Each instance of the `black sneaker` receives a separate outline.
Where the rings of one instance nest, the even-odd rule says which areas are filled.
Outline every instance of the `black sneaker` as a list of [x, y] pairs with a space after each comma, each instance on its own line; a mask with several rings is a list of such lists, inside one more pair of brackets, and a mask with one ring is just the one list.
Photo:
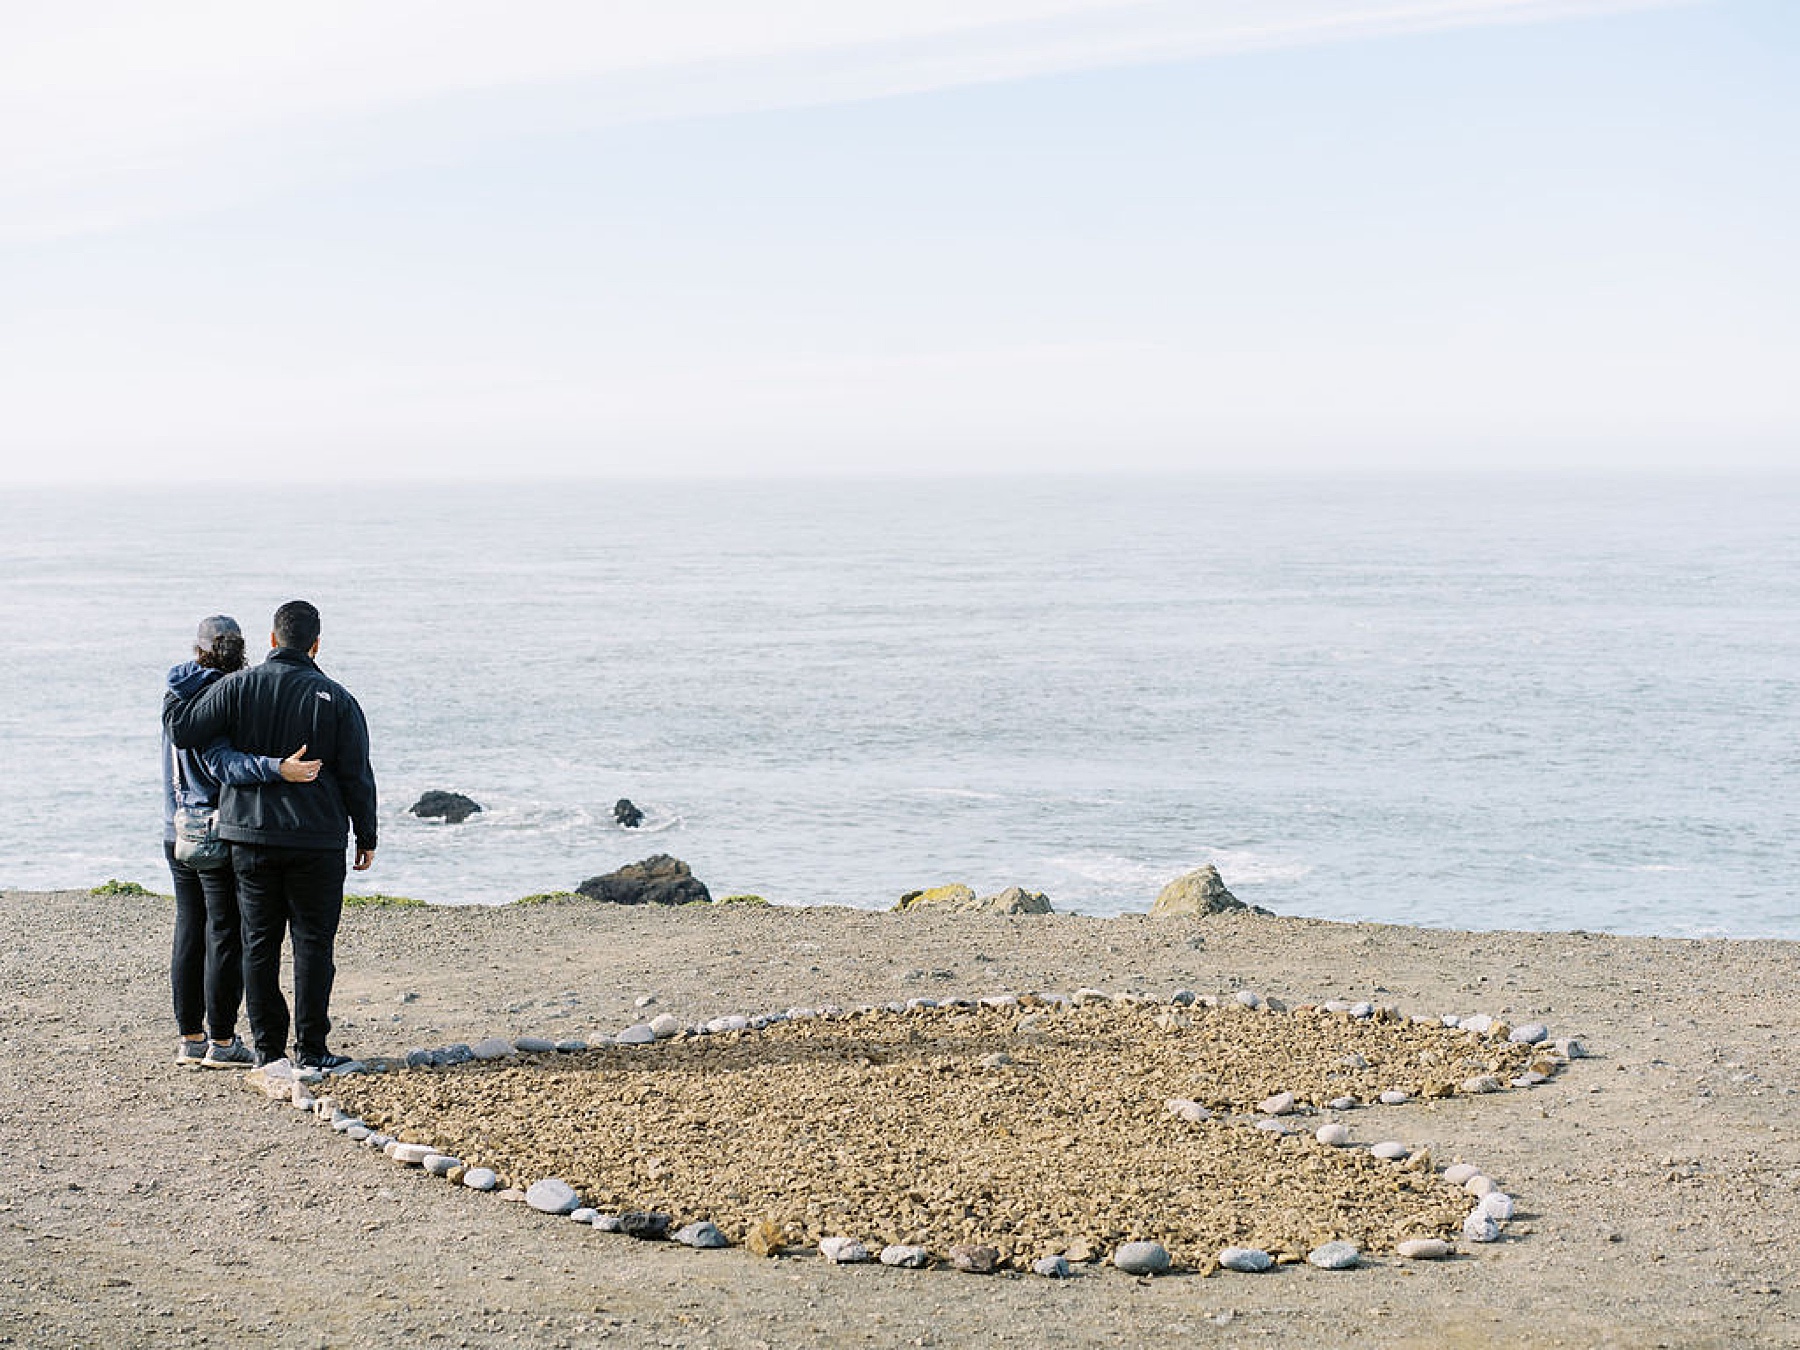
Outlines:
[[314, 1055], [301, 1054], [296, 1061], [303, 1068], [315, 1069], [325, 1073], [353, 1062], [351, 1057], [338, 1055], [327, 1052]]

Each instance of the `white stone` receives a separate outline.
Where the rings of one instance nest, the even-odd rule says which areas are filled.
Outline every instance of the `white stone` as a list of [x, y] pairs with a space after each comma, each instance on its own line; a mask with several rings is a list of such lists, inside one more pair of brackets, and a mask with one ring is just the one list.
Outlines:
[[1477, 1075], [1464, 1081], [1460, 1088], [1465, 1094], [1476, 1095], [1487, 1094], [1501, 1091], [1502, 1087], [1498, 1079], [1491, 1075]]
[[530, 1207], [544, 1213], [565, 1216], [580, 1205], [579, 1197], [573, 1187], [559, 1178], [546, 1178], [533, 1183], [526, 1191], [525, 1200]]
[[649, 1024], [637, 1024], [623, 1029], [614, 1038], [616, 1043], [622, 1045], [643, 1045], [655, 1042], [657, 1037]]
[[1172, 1264], [1170, 1254], [1162, 1244], [1151, 1241], [1137, 1241], [1123, 1244], [1113, 1253], [1112, 1262], [1115, 1267], [1127, 1273], [1137, 1275], [1156, 1275], [1167, 1271]]
[[1345, 1124], [1333, 1121], [1321, 1126], [1315, 1131], [1315, 1137], [1319, 1143], [1332, 1147], [1341, 1147], [1349, 1143], [1351, 1130]]
[[1497, 1222], [1502, 1224], [1510, 1221], [1513, 1216], [1515, 1208], [1513, 1199], [1503, 1192], [1494, 1191], [1482, 1196], [1477, 1210], [1486, 1214]]
[[1501, 1231], [1497, 1222], [1488, 1214], [1478, 1208], [1467, 1215], [1462, 1227], [1463, 1237], [1470, 1242], [1481, 1243], [1493, 1242], [1499, 1239]]
[[1331, 1100], [1328, 1104], [1329, 1109], [1340, 1111], [1355, 1109], [1358, 1105], [1357, 1098], [1350, 1096], [1342, 1096]]
[[1478, 1174], [1471, 1177], [1464, 1183], [1463, 1188], [1467, 1194], [1477, 1197], [1483, 1197], [1497, 1190], [1498, 1186], [1493, 1180], [1484, 1175]]
[[1259, 1249], [1243, 1247], [1227, 1247], [1219, 1252], [1217, 1259], [1222, 1268], [1244, 1273], [1260, 1273], [1268, 1271], [1274, 1264], [1273, 1259], [1268, 1253]]
[[511, 1041], [497, 1037], [483, 1039], [470, 1047], [475, 1059], [486, 1061], [496, 1060], [511, 1057], [517, 1053]]
[[423, 1170], [432, 1175], [443, 1176], [453, 1169], [462, 1165], [459, 1159], [453, 1156], [434, 1152], [423, 1160], [421, 1164]]
[[671, 1014], [664, 1013], [651, 1020], [649, 1027], [654, 1037], [659, 1040], [672, 1038], [678, 1034], [681, 1028], [679, 1020]]
[[1388, 1140], [1375, 1143], [1370, 1148], [1371, 1156], [1390, 1161], [1397, 1161], [1402, 1160], [1409, 1156], [1410, 1151], [1405, 1144], [1396, 1141]]
[[1402, 1104], [1410, 1100], [1410, 1094], [1402, 1090], [1390, 1089], [1381, 1093], [1378, 1098], [1383, 1104], [1394, 1105]]
[[718, 1227], [710, 1221], [697, 1221], [686, 1225], [673, 1235], [675, 1241], [697, 1249], [717, 1249], [729, 1246], [729, 1241]]
[[1478, 1034], [1485, 1034], [1494, 1024], [1494, 1019], [1488, 1014], [1476, 1014], [1471, 1016], [1460, 1019], [1458, 1025], [1463, 1030]]
[[1443, 1174], [1443, 1178], [1447, 1183], [1457, 1186], [1461, 1186], [1471, 1178], [1480, 1174], [1480, 1169], [1471, 1163], [1459, 1162], [1447, 1167]]
[[1548, 1027], [1542, 1023], [1527, 1023], [1514, 1028], [1509, 1035], [1509, 1041], [1520, 1044], [1536, 1044], [1546, 1039], [1548, 1035]]
[[878, 1256], [879, 1263], [892, 1267], [916, 1269], [926, 1267], [930, 1262], [930, 1254], [924, 1247], [906, 1244], [892, 1244], [882, 1248]]
[[1090, 987], [1077, 988], [1073, 996], [1075, 1003], [1079, 1006], [1091, 1003], [1099, 1003], [1103, 1004], [1112, 1002], [1111, 996], [1102, 990]]
[[1072, 1271], [1066, 1258], [1060, 1255], [1042, 1257], [1032, 1263], [1032, 1272], [1041, 1277], [1053, 1279], [1066, 1279], [1071, 1277]]
[[1239, 990], [1233, 996], [1238, 1004], [1251, 1009], [1256, 1009], [1262, 1006], [1263, 999], [1256, 992], [1249, 990]]
[[395, 1162], [409, 1166], [421, 1166], [426, 1158], [438, 1151], [427, 1144], [403, 1142], [395, 1140], [384, 1150]]
[[1359, 1020], [1366, 1020], [1374, 1015], [1374, 1005], [1368, 1001], [1354, 1003], [1349, 1010], [1350, 1016]]
[[1259, 1109], [1268, 1115], [1277, 1116], [1289, 1114], [1295, 1110], [1296, 1100], [1293, 1093], [1284, 1091], [1264, 1099], [1259, 1105]]
[[597, 1209], [587, 1206], [583, 1206], [570, 1211], [567, 1217], [573, 1222], [586, 1226], [591, 1226], [598, 1213]]
[[1409, 1260], [1438, 1260], [1448, 1257], [1452, 1250], [1448, 1243], [1436, 1238], [1415, 1238], [1400, 1242], [1396, 1249], [1398, 1255]]
[[864, 1244], [853, 1237], [845, 1236], [829, 1236], [822, 1239], [819, 1245], [820, 1254], [826, 1259], [836, 1264], [860, 1263], [870, 1261], [870, 1254]]
[[1339, 1270], [1355, 1268], [1360, 1262], [1360, 1253], [1353, 1244], [1342, 1240], [1328, 1242], [1319, 1246], [1309, 1253], [1307, 1259], [1309, 1263], [1318, 1268], [1328, 1270]]
[[1256, 1128], [1264, 1132], [1281, 1136], [1285, 1136], [1293, 1131], [1288, 1123], [1278, 1118], [1271, 1117], [1256, 1121]]
[[479, 1191], [492, 1191], [498, 1186], [498, 1174], [490, 1168], [476, 1167], [466, 1170], [462, 1180], [465, 1187]]
[[1189, 1099], [1169, 1099], [1165, 1104], [1168, 1111], [1179, 1119], [1189, 1123], [1200, 1123], [1212, 1118], [1212, 1112], [1200, 1104]]

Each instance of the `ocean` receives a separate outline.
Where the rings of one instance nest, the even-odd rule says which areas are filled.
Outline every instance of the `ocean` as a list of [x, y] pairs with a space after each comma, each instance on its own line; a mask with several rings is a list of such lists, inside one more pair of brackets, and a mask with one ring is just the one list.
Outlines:
[[[1337, 478], [1017, 478], [665, 481], [5, 490], [0, 550], [0, 887], [50, 889], [126, 880], [168, 890], [160, 843], [158, 711], [166, 668], [187, 656], [199, 617], [233, 613], [259, 647], [276, 604], [302, 596], [323, 611], [322, 667], [359, 696], [371, 723], [383, 821], [376, 866], [350, 889], [482, 905], [557, 890], [659, 851], [684, 859], [716, 895], [756, 893], [777, 904], [888, 908], [906, 891], [953, 882], [1044, 891], [1058, 911], [1105, 915], [1146, 911], [1164, 882], [1211, 861], [1237, 896], [1283, 914], [1446, 927], [1800, 938], [1800, 479], [1419, 476]], [[428, 788], [464, 792], [484, 808], [461, 826], [417, 820], [407, 809]], [[621, 796], [647, 812], [635, 832], [612, 821]]]

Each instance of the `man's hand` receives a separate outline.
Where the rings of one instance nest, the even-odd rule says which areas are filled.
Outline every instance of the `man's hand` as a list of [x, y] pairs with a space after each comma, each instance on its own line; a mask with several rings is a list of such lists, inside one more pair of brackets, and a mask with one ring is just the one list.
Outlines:
[[311, 782], [316, 780], [323, 763], [317, 759], [309, 760], [304, 758], [308, 747], [304, 744], [288, 757], [279, 762], [279, 771], [282, 779], [288, 782]]
[[374, 849], [364, 849], [358, 848], [356, 852], [352, 870], [361, 871], [368, 870], [372, 865], [374, 854]]

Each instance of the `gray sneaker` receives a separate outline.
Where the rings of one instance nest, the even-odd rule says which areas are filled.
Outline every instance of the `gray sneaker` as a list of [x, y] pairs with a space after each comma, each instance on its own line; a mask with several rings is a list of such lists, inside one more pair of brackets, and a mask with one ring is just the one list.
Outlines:
[[235, 1035], [229, 1045], [221, 1046], [209, 1041], [201, 1065], [207, 1068], [234, 1069], [247, 1069], [254, 1065], [256, 1057], [253, 1051]]
[[204, 1038], [198, 1041], [192, 1041], [182, 1038], [179, 1042], [175, 1061], [178, 1066], [185, 1068], [198, 1067], [203, 1061], [209, 1042]]

